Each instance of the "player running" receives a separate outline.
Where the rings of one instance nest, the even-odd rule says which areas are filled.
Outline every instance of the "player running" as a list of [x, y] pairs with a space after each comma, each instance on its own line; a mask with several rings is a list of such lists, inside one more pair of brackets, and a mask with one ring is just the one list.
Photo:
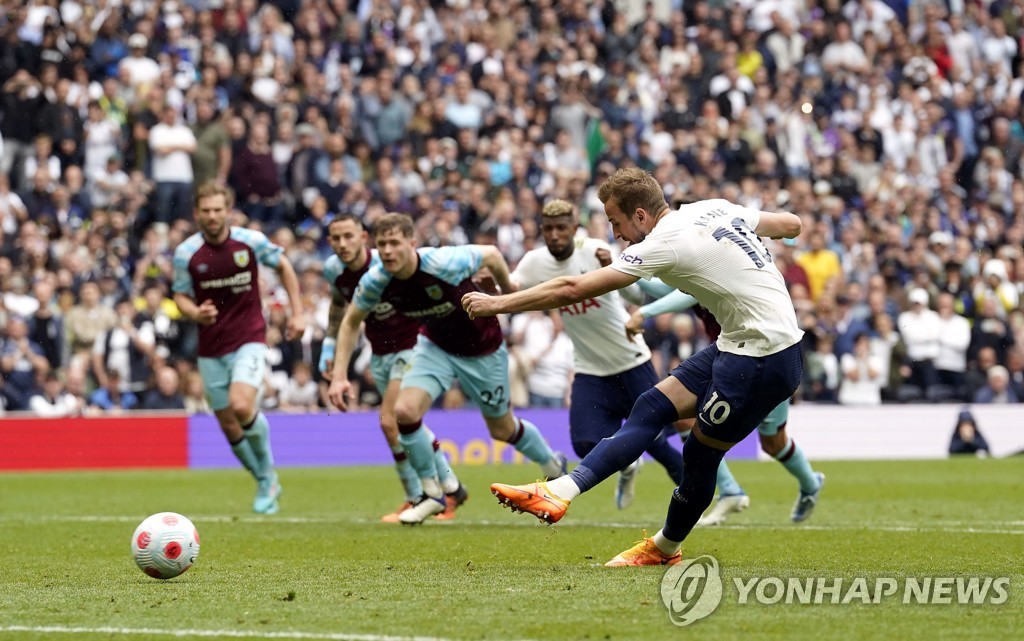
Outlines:
[[[379, 418], [380, 425], [394, 458], [396, 468], [406, 494], [406, 501], [398, 510], [382, 517], [381, 522], [398, 523], [400, 513], [412, 506], [423, 494], [421, 483], [399, 440], [394, 408], [403, 375], [410, 362], [421, 323], [398, 313], [390, 303], [380, 303], [366, 316], [365, 334], [371, 348], [371, 372], [381, 399]], [[329, 285], [332, 296], [327, 333], [320, 356], [319, 369], [327, 379], [331, 379], [336, 338], [345, 309], [351, 301], [360, 279], [372, 266], [381, 264], [378, 255], [367, 246], [368, 236], [359, 218], [352, 214], [344, 213], [335, 217], [327, 226], [328, 239], [334, 254], [325, 263], [323, 275]], [[436, 516], [440, 519], [454, 519], [455, 510], [469, 496], [456, 477], [432, 432], [424, 425], [428, 438], [432, 441], [437, 468], [442, 486], [455, 489], [447, 497], [445, 511]]]
[[801, 230], [801, 220], [793, 214], [761, 212], [721, 200], [702, 201], [670, 210], [660, 184], [646, 171], [633, 168], [617, 170], [598, 190], [614, 233], [632, 245], [610, 266], [583, 275], [560, 277], [519, 293], [495, 297], [475, 292], [464, 295], [463, 305], [471, 317], [561, 307], [631, 285], [641, 278], [660, 277], [666, 284], [687, 291], [712, 312], [723, 328], [718, 340], [682, 363], [665, 379], [639, 397], [626, 423], [615, 435], [600, 442], [567, 477], [517, 487], [498, 483], [490, 486], [501, 502], [552, 523], [561, 519], [573, 499], [634, 460], [661, 432], [664, 425], [682, 418], [698, 419], [683, 447], [683, 481], [673, 493], [663, 529], [607, 562], [609, 566], [675, 564], [681, 560], [681, 544], [713, 499], [718, 466], [728, 450], [755, 429], [771, 410], [793, 394], [802, 378], [801, 332], [785, 282], [758, 236], [795, 238]]
[[[613, 435], [621, 426], [639, 396], [658, 382], [648, 346], [638, 337], [628, 337], [622, 328], [630, 317], [617, 290], [561, 308], [559, 312], [567, 333], [573, 343], [575, 376], [572, 385], [569, 419], [571, 441], [577, 456], [584, 457], [603, 439]], [[541, 231], [546, 247], [532, 250], [525, 254], [511, 277], [514, 292], [560, 277], [588, 273], [611, 263], [610, 249], [606, 243], [594, 238], [576, 237], [578, 225], [573, 206], [565, 200], [552, 200], [542, 210]], [[677, 486], [682, 480], [682, 455], [667, 439], [676, 431], [670, 424], [646, 451], [663, 465]], [[620, 473], [615, 502], [620, 510], [632, 503], [639, 458]]]
[[[797, 479], [799, 486], [799, 494], [790, 516], [792, 522], [802, 522], [810, 517], [818, 501], [825, 478], [824, 473], [813, 471], [802, 450], [785, 432], [788, 417], [789, 399], [773, 409], [757, 427], [761, 448], [784, 466], [787, 471]], [[682, 312], [695, 307], [695, 312], [705, 325], [705, 332], [712, 341], [718, 338], [721, 328], [710, 312], [698, 305], [695, 298], [660, 282], [642, 280], [644, 290], [660, 298], [634, 311], [626, 325], [627, 332], [633, 335], [641, 333], [644, 320], [661, 314]], [[731, 513], [743, 511], [748, 507], [751, 501], [734, 477], [724, 459], [717, 472], [718, 500], [708, 514], [700, 519], [699, 525], [713, 526], [722, 524]]]
[[268, 420], [258, 407], [257, 400], [263, 387], [266, 365], [265, 323], [259, 289], [259, 264], [276, 269], [288, 296], [291, 313], [285, 333], [290, 340], [302, 335], [305, 323], [297, 276], [282, 248], [270, 242], [264, 234], [248, 229], [228, 226], [233, 197], [228, 189], [210, 181], [196, 191], [194, 217], [200, 231], [179, 244], [173, 258], [173, 297], [181, 312], [199, 325], [198, 366], [208, 401], [235, 455], [257, 480], [258, 486], [252, 509], [257, 513], [272, 514], [278, 511], [278, 499], [282, 491], [273, 463]]
[[412, 364], [404, 375], [395, 408], [401, 442], [421, 480], [424, 494], [417, 503], [400, 514], [399, 521], [405, 524], [416, 524], [445, 509], [444, 490], [439, 482], [430, 434], [422, 427], [422, 417], [440, 395], [457, 379], [466, 395], [478, 405], [493, 439], [512, 444], [519, 452], [540, 465], [545, 476], [552, 479], [565, 473], [565, 457], [552, 451], [538, 429], [530, 422], [514, 416], [509, 407], [508, 354], [497, 319], [471, 319], [460, 306], [462, 296], [476, 289], [471, 276], [486, 266], [503, 292], [510, 288], [508, 266], [496, 247], [475, 245], [416, 249], [412, 218], [401, 214], [385, 214], [375, 222], [375, 241], [381, 262], [362, 277], [340, 327], [329, 400], [341, 410], [347, 408], [346, 393], [350, 386], [346, 375], [359, 326], [373, 308], [382, 303], [393, 305], [398, 312], [425, 323], [413, 353]]

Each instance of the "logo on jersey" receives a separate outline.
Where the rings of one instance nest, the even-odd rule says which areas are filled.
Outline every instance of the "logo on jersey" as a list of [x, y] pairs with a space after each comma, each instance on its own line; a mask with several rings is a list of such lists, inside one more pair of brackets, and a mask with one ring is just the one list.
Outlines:
[[643, 264], [643, 260], [639, 256], [623, 253], [622, 253], [619, 258], [622, 261], [627, 263], [636, 265], [639, 264]]
[[248, 250], [241, 250], [233, 252], [233, 258], [236, 265], [240, 268], [246, 268], [249, 264], [250, 258]]
[[587, 313], [588, 308], [593, 308], [597, 309], [601, 308], [601, 304], [597, 299], [591, 298], [578, 303], [576, 303], [559, 308], [560, 314], [572, 316]]
[[436, 300], [440, 300], [443, 296], [443, 292], [440, 286], [435, 284], [436, 285], [431, 285], [425, 288], [426, 292], [431, 299]]
[[204, 273], [208, 271], [209, 267], [206, 263], [202, 263], [197, 266], [197, 271], [200, 273]]

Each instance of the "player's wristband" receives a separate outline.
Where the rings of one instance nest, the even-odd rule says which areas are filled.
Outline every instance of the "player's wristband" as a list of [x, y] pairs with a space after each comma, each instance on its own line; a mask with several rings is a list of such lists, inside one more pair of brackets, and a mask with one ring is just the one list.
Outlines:
[[322, 345], [318, 367], [320, 372], [326, 372], [327, 370], [329, 360], [333, 360], [335, 353], [336, 339], [332, 338], [325, 338]]

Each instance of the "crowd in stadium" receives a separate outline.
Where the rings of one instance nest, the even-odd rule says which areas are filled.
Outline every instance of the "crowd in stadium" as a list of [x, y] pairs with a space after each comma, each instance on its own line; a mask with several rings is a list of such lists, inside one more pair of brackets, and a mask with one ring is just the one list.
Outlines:
[[[301, 340], [284, 340], [284, 296], [270, 273], [265, 282], [271, 364], [265, 408], [311, 412], [324, 405], [316, 364], [331, 299], [319, 271], [330, 254], [323, 228], [336, 212], [355, 212], [369, 225], [385, 211], [412, 214], [423, 245], [494, 244], [512, 265], [538, 242], [538, 215], [545, 201], [560, 197], [578, 205], [582, 233], [615, 242], [595, 191], [616, 168], [635, 165], [653, 172], [672, 204], [717, 197], [768, 211], [792, 211], [805, 221], [799, 239], [769, 245], [789, 287], [805, 335], [803, 401], [869, 405], [885, 401], [1012, 403], [1024, 400], [1024, 117], [1024, 1], [1010, 0], [896, 2], [879, 0], [714, 0], [649, 2], [522, 0], [177, 0], [29, 0], [8, 4], [0, 20], [0, 93], [2, 97], [0, 188], [0, 391], [5, 409], [55, 416], [137, 409], [207, 411], [194, 361], [196, 334], [170, 301], [171, 256], [178, 243], [193, 233], [192, 189], [209, 180], [221, 181], [236, 193], [235, 224], [259, 229], [284, 248], [299, 274], [309, 324]], [[567, 389], [572, 359], [554, 315], [535, 313], [518, 316], [508, 326], [525, 405], [530, 390]], [[661, 374], [706, 344], [700, 320], [686, 313], [652, 318], [645, 332]]]

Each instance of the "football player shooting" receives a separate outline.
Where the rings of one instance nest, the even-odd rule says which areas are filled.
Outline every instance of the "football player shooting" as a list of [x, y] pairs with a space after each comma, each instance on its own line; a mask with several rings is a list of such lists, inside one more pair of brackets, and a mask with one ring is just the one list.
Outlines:
[[726, 452], [755, 429], [771, 410], [794, 393], [802, 376], [801, 331], [782, 277], [758, 237], [796, 237], [801, 231], [801, 219], [790, 213], [761, 212], [721, 200], [702, 201], [670, 210], [660, 184], [644, 170], [620, 169], [599, 188], [599, 195], [616, 236], [632, 244], [612, 265], [583, 275], [560, 277], [522, 292], [494, 297], [472, 292], [463, 297], [463, 306], [471, 317], [554, 308], [588, 299], [657, 276], [671, 286], [687, 291], [714, 314], [723, 328], [718, 340], [673, 370], [668, 377], [640, 396], [624, 426], [613, 436], [600, 442], [571, 474], [551, 482], [516, 486], [495, 483], [491, 488], [502, 503], [555, 522], [563, 516], [571, 500], [636, 459], [669, 422], [696, 417], [696, 423], [683, 448], [683, 481], [672, 495], [663, 529], [608, 562], [613, 566], [679, 563], [681, 544], [713, 499], [717, 470]]

